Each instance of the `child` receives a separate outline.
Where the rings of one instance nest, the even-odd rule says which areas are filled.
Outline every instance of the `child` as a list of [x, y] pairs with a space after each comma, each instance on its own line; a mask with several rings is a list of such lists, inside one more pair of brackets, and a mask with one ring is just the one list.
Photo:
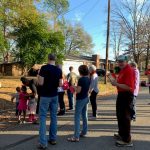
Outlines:
[[58, 95], [59, 105], [60, 109], [57, 115], [60, 116], [64, 115], [65, 113], [65, 105], [64, 98], [65, 90], [68, 90], [69, 86], [69, 84], [66, 80], [65, 82], [65, 77], [63, 73], [63, 86], [62, 87], [58, 87]]
[[21, 122], [21, 115], [23, 111], [23, 121], [22, 122], [25, 123], [25, 120], [27, 107], [28, 95], [26, 86], [22, 86], [21, 89], [21, 91], [19, 95], [19, 102], [18, 109], [19, 113], [18, 118], [18, 123], [22, 123]]
[[[78, 85], [73, 87], [75, 88], [75, 90], [77, 94], [76, 93], [76, 98], [75, 115], [74, 119], [75, 125], [75, 127], [74, 136], [70, 138], [68, 138], [68, 141], [73, 142], [79, 142], [79, 137], [83, 137], [86, 136], [88, 128], [87, 106], [89, 101], [88, 95], [90, 84], [90, 78], [88, 76], [88, 67], [85, 65], [81, 65], [79, 68], [79, 72], [81, 77], [80, 78], [78, 82]], [[82, 115], [83, 124], [83, 128], [80, 134], [80, 116]]]
[[21, 90], [20, 87], [18, 87], [16, 88], [16, 92], [11, 98], [12, 103], [13, 102], [15, 98], [16, 102], [16, 114], [14, 115], [18, 116], [18, 111], [19, 99], [19, 95]]
[[35, 115], [36, 113], [36, 103], [35, 98], [34, 98], [31, 96], [29, 96], [28, 108], [29, 110], [29, 120], [28, 121], [33, 123], [37, 120]]

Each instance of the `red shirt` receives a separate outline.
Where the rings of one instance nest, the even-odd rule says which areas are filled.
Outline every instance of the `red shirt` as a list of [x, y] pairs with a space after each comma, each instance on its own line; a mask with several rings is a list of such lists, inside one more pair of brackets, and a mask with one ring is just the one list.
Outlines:
[[[124, 68], [120, 71], [117, 79], [117, 83], [122, 84], [124, 84], [130, 87], [130, 90], [133, 94], [135, 87], [135, 74], [133, 69], [128, 65], [126, 66], [124, 67], [126, 68]], [[119, 92], [123, 92], [128, 91], [119, 87], [117, 87], [118, 91]]]
[[145, 72], [145, 76], [146, 74], [150, 83], [150, 69], [149, 69]]

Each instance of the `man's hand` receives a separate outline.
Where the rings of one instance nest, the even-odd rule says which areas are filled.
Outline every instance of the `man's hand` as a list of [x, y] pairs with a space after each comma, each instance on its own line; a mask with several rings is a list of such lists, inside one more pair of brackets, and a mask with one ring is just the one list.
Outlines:
[[117, 86], [117, 81], [116, 80], [112, 80], [110, 81], [113, 86]]

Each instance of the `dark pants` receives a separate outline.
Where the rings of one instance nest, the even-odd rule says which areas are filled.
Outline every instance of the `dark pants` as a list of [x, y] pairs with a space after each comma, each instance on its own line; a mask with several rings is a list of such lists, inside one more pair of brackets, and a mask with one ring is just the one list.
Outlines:
[[65, 112], [65, 108], [64, 97], [64, 93], [66, 92], [59, 92], [58, 95], [58, 97], [60, 109], [61, 112]]
[[70, 90], [67, 90], [67, 92], [69, 103], [69, 108], [72, 109], [73, 109], [73, 92], [72, 94]]
[[97, 111], [97, 106], [96, 99], [97, 93], [94, 91], [92, 91], [90, 96], [90, 100], [92, 107], [93, 117], [96, 117]]
[[16, 114], [14, 115], [18, 116], [19, 114], [18, 108], [19, 102], [16, 102]]
[[133, 99], [133, 94], [129, 92], [119, 92], [118, 95], [116, 105], [116, 110], [118, 123], [118, 127], [119, 131], [118, 132], [124, 142], [130, 142], [131, 140], [131, 136], [130, 132], [131, 126], [131, 103]]
[[[149, 95], [150, 93], [150, 86], [149, 87]], [[148, 83], [150, 84], [150, 82]]]

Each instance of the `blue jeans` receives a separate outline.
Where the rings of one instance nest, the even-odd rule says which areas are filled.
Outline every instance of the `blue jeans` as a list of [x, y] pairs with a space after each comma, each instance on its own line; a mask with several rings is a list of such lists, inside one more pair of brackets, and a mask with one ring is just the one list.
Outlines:
[[88, 126], [88, 111], [87, 111], [89, 99], [87, 96], [87, 98], [79, 100], [76, 100], [75, 113], [74, 124], [75, 122], [75, 129], [74, 136], [75, 138], [79, 138], [80, 134], [80, 116], [82, 115], [83, 126], [82, 126], [83, 128], [81, 132], [81, 133], [85, 135], [87, 134]]
[[[40, 123], [39, 136], [39, 140], [40, 144], [45, 145], [43, 146], [47, 146], [47, 140], [53, 140], [54, 141], [56, 140], [57, 128], [57, 115], [58, 101], [58, 97], [56, 96], [54, 97], [40, 97], [40, 101], [39, 114]], [[47, 139], [46, 132], [46, 123], [47, 111], [50, 110], [50, 119], [51, 121], [49, 129], [49, 135], [48, 139]]]
[[67, 90], [67, 92], [69, 103], [69, 108], [72, 109], [73, 109], [73, 100], [74, 102], [73, 96], [73, 92], [72, 94], [70, 90]]

